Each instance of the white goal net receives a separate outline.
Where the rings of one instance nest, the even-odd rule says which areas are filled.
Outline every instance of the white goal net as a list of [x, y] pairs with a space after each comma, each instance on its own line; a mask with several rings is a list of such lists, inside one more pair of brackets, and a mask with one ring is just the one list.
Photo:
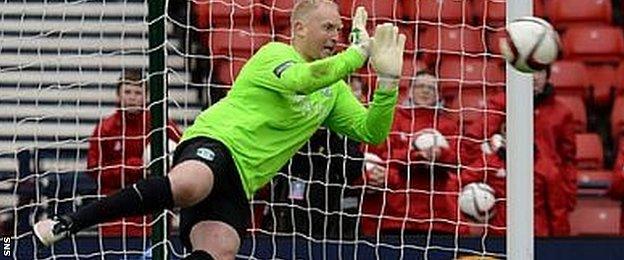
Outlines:
[[[169, 212], [156, 218], [150, 217], [123, 219], [91, 228], [50, 248], [41, 247], [32, 236], [31, 226], [39, 219], [69, 212], [149, 174], [135, 147], [148, 147], [150, 129], [137, 133], [131, 129], [138, 121], [119, 109], [117, 86], [121, 75], [128, 71], [143, 71], [143, 82], [163, 73], [166, 79], [166, 98], [144, 104], [166, 103], [169, 118], [181, 131], [191, 125], [196, 115], [225, 96], [241, 67], [259, 47], [271, 40], [286, 42], [290, 40], [289, 16], [294, 0], [167, 0], [164, 14], [157, 18], [166, 20], [165, 71], [149, 74], [149, 35], [148, 2], [135, 0], [21, 1], [6, 0], [0, 7], [0, 235], [10, 238], [10, 255], [15, 259], [114, 258], [149, 259], [155, 246], [165, 245], [171, 258], [182, 258], [186, 253], [177, 237], [177, 213]], [[502, 212], [488, 211], [484, 220], [478, 222], [459, 209], [459, 194], [469, 182], [484, 182], [492, 186], [505, 182], [504, 161], [490, 138], [500, 130], [505, 111], [495, 102], [504, 97], [505, 69], [497, 45], [505, 23], [505, 0], [462, 1], [458, 0], [337, 0], [345, 28], [340, 46], [346, 48], [352, 14], [358, 5], [364, 5], [369, 12], [368, 28], [387, 21], [397, 24], [408, 39], [396, 118], [389, 140], [378, 146], [365, 145], [322, 128], [252, 201], [253, 221], [238, 256], [242, 258], [316, 259], [361, 258], [445, 259], [472, 256], [505, 257], [504, 224], [493, 220]], [[371, 101], [375, 83], [374, 70], [369, 66], [346, 79], [365, 105]], [[439, 132], [449, 145], [432, 158], [425, 156], [412, 144], [427, 128]], [[416, 89], [423, 87], [422, 71], [434, 76], [433, 86], [436, 103], [419, 104]], [[155, 221], [163, 218], [168, 220], [166, 239], [155, 243], [150, 238]], [[93, 135], [96, 126], [116, 114], [120, 115], [111, 135]], [[90, 143], [100, 147], [96, 160], [89, 164]], [[496, 209], [504, 209], [505, 195], [496, 190]], [[503, 165], [491, 162], [501, 157]], [[382, 171], [376, 181], [374, 171]]]

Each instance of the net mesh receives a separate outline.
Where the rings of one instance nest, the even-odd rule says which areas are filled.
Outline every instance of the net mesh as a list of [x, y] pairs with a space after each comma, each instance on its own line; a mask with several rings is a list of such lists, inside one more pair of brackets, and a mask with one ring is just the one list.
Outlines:
[[[252, 225], [238, 255], [244, 258], [440, 258], [480, 255], [504, 257], [504, 243], [490, 233], [503, 228], [497, 223], [477, 223], [461, 213], [457, 202], [459, 193], [469, 180], [461, 177], [468, 171], [490, 185], [499, 169], [481, 149], [498, 129], [497, 123], [505, 111], [491, 101], [503, 95], [505, 77], [502, 57], [498, 54], [497, 41], [502, 36], [505, 14], [505, 0], [456, 1], [342, 0], [337, 2], [344, 25], [340, 47], [345, 49], [351, 16], [357, 6], [364, 5], [369, 13], [369, 32], [377, 23], [394, 22], [407, 37], [399, 109], [406, 127], [394, 126], [390, 138], [380, 146], [368, 146], [322, 128], [252, 201]], [[102, 173], [91, 175], [86, 172], [89, 141], [120, 139], [122, 158], [129, 151], [122, 133], [112, 137], [91, 137], [96, 124], [117, 110], [116, 85], [122, 71], [136, 69], [147, 71], [149, 53], [147, 5], [144, 1], [85, 1], [3, 1], [0, 22], [1, 132], [0, 137], [1, 189], [0, 230], [3, 237], [10, 236], [15, 258], [49, 259], [95, 257], [149, 257], [152, 244], [148, 235], [155, 219], [124, 220], [89, 229], [50, 248], [42, 248], [33, 238], [30, 227], [39, 219], [71, 211], [110, 192]], [[167, 102], [169, 118], [183, 131], [203, 109], [210, 106], [226, 95], [239, 70], [260, 46], [270, 41], [290, 42], [289, 16], [294, 0], [168, 0], [166, 14], [158, 19], [166, 19], [166, 58], [167, 98], [158, 102]], [[407, 154], [419, 154], [411, 145], [424, 126], [440, 131], [450, 144], [451, 158], [429, 160]], [[409, 89], [418, 72], [423, 69], [438, 77], [436, 104], [417, 107], [407, 101], [417, 99]], [[372, 67], [368, 66], [346, 79], [366, 106], [372, 99], [376, 80]], [[121, 168], [118, 187], [128, 185], [126, 175], [137, 169], [146, 177], [145, 165], [122, 162], [104, 165], [104, 157], [95, 166], [99, 172], [111, 168]], [[172, 256], [181, 257], [187, 254], [176, 237], [178, 216], [175, 212], [167, 212], [172, 236], [164, 242]], [[383, 185], [374, 185], [369, 178], [371, 162], [386, 169]], [[117, 226], [125, 224], [118, 235], [107, 235], [103, 228]], [[140, 136], [144, 147], [148, 132]], [[504, 197], [497, 196], [497, 203], [504, 204]], [[370, 155], [378, 156], [379, 161], [371, 160]], [[122, 116], [122, 125], [130, 120]], [[430, 118], [425, 125], [420, 118]]]

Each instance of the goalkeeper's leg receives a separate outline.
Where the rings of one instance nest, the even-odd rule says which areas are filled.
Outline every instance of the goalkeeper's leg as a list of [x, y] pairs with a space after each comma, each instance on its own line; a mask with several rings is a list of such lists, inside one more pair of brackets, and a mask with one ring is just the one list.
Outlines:
[[43, 244], [47, 246], [69, 235], [91, 226], [123, 217], [148, 214], [165, 209], [171, 209], [175, 206], [186, 207], [193, 205], [207, 197], [212, 188], [214, 176], [211, 169], [206, 165], [197, 161], [186, 161], [173, 168], [168, 177], [157, 177], [142, 180], [107, 197], [89, 204], [74, 213], [40, 221], [32, 228], [35, 234]]
[[[167, 177], [158, 177], [142, 180], [108, 197], [90, 204], [71, 214], [40, 221], [33, 228], [35, 234], [44, 245], [49, 245], [69, 235], [96, 224], [102, 223], [118, 218], [151, 213], [166, 209], [177, 207], [194, 209], [193, 205], [200, 204], [204, 207], [216, 204], [208, 199], [216, 196], [209, 196], [213, 190], [213, 186], [221, 187], [224, 180], [238, 191], [236, 194], [218, 194], [222, 196], [230, 195], [243, 205], [246, 199], [238, 173], [227, 148], [219, 142], [208, 138], [197, 138], [192, 140], [188, 140], [177, 149], [174, 161], [175, 165]], [[243, 230], [245, 226], [225, 219], [224, 222]], [[233, 188], [229, 190], [218, 188], [216, 193], [230, 193]], [[210, 219], [221, 220], [213, 214], [206, 216]], [[235, 178], [225, 178], [220, 176], [231, 177]]]

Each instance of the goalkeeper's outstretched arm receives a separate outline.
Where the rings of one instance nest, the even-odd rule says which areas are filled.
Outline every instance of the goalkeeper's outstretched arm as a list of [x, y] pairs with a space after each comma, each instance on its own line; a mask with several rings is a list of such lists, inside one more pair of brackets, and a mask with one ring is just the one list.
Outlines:
[[[367, 13], [364, 7], [358, 7], [353, 18], [352, 32], [350, 36], [351, 46], [339, 54], [310, 61], [310, 57], [302, 54], [306, 51], [299, 52], [303, 49], [310, 51], [310, 47], [301, 42], [311, 41], [294, 38], [292, 46], [279, 43], [271, 43], [263, 47], [249, 62], [257, 69], [248, 71], [257, 85], [264, 86], [282, 92], [293, 92], [299, 94], [309, 94], [332, 85], [345, 78], [364, 65], [370, 54], [371, 40], [366, 30]], [[339, 19], [335, 21], [321, 21], [325, 27], [334, 28], [322, 35], [332, 35], [337, 36], [338, 30], [342, 25]], [[308, 25], [320, 22], [307, 20], [304, 22]], [[329, 46], [335, 46], [335, 42], [328, 41]]]
[[376, 39], [371, 42], [371, 62], [378, 75], [377, 86], [373, 101], [368, 110], [363, 107], [350, 91], [349, 87], [345, 84], [340, 90], [336, 104], [326, 122], [329, 128], [337, 132], [348, 135], [352, 138], [372, 144], [378, 144], [385, 140], [389, 133], [393, 121], [394, 109], [398, 95], [398, 85], [402, 69], [405, 36], [398, 33], [398, 28], [388, 23], [377, 27], [375, 34]]

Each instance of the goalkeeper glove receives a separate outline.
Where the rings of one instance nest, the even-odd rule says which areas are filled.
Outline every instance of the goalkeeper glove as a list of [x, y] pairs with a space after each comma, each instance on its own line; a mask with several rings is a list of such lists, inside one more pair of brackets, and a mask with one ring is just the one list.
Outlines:
[[370, 54], [369, 47], [370, 49], [370, 38], [368, 33], [366, 29], [367, 13], [366, 9], [360, 5], [356, 10], [355, 14], [352, 19], [352, 27], [350, 35], [350, 41], [352, 45], [356, 47], [356, 48], [363, 56], [367, 58]]
[[398, 86], [398, 83], [401, 75], [403, 62], [403, 55], [406, 38], [404, 34], [399, 34], [397, 26], [393, 26], [390, 22], [377, 26], [375, 33], [374, 38], [371, 42], [371, 46], [370, 48], [372, 65], [378, 75], [378, 85], [382, 88], [390, 88]]

